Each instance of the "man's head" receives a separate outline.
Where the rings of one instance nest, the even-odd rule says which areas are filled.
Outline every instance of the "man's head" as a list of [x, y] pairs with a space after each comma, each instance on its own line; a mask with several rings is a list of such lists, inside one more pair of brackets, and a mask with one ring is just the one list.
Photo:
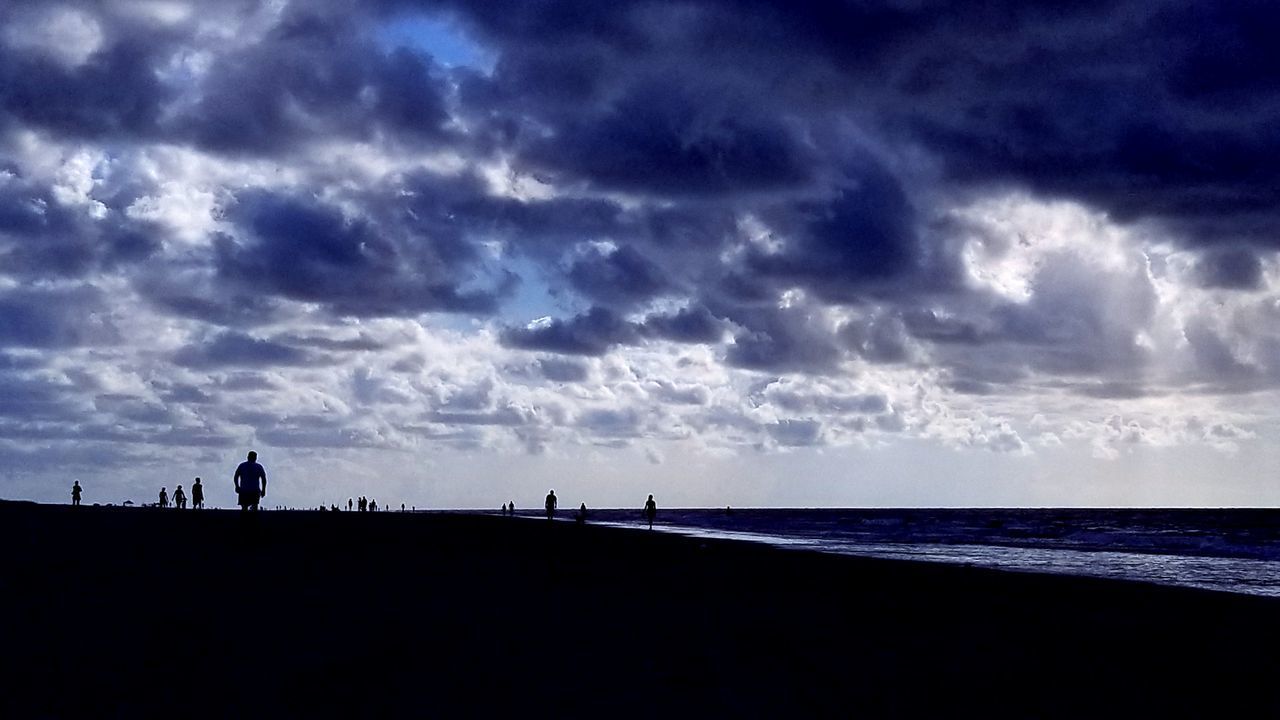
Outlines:
[[248, 461], [253, 462], [257, 460], [257, 455], [255, 451], [249, 451], [247, 457]]

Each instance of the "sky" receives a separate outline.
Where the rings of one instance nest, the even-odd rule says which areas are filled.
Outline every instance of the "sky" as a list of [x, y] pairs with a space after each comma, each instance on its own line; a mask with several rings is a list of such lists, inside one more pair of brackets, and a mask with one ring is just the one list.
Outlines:
[[1269, 506], [1280, 504], [1280, 83], [1280, 49], [1270, 36], [1280, 10], [1266, 2], [887, 2], [303, 1], [6, 1], [0, 5], [0, 497], [64, 503], [77, 479], [88, 503], [143, 502], [201, 475], [212, 505], [234, 504], [230, 474], [251, 448], [268, 468], [269, 504], [314, 505], [363, 496], [420, 507], [535, 507], [552, 486], [566, 506], [640, 506], [651, 492], [662, 506]]

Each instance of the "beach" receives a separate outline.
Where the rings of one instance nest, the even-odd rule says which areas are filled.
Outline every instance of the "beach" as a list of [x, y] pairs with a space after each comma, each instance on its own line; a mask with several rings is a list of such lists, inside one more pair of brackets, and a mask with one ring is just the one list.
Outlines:
[[5, 717], [53, 716], [232, 715], [469, 716], [503, 714], [624, 717], [688, 716], [747, 717], [982, 715], [1028, 717], [1276, 714], [1280, 709], [1280, 601], [1264, 598], [1115, 581], [829, 555], [653, 532], [474, 514], [269, 512], [243, 518], [237, 512], [51, 506], [1, 502], [4, 694], [0, 702]]

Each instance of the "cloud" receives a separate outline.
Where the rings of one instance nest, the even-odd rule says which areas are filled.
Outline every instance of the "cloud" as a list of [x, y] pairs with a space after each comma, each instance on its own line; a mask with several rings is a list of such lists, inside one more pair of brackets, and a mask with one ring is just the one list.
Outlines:
[[1248, 248], [1216, 248], [1205, 251], [1199, 258], [1196, 265], [1197, 277], [1202, 287], [1241, 290], [1257, 290], [1263, 286], [1262, 263], [1257, 253]]
[[583, 364], [573, 361], [555, 358], [542, 358], [536, 362], [538, 370], [544, 378], [556, 382], [581, 382], [587, 378], [588, 370]]
[[318, 360], [316, 356], [294, 347], [232, 331], [222, 331], [207, 341], [185, 345], [174, 354], [173, 361], [180, 366], [195, 368], [248, 367], [293, 366], [309, 364]]
[[99, 290], [91, 285], [54, 290], [21, 289], [0, 293], [0, 347], [32, 348], [52, 350], [95, 345], [110, 345], [119, 342], [121, 336], [110, 317], [96, 312], [104, 305], [105, 299]]
[[501, 335], [501, 341], [505, 346], [518, 349], [547, 351], [555, 353], [591, 356], [602, 355], [614, 346], [620, 344], [633, 344], [639, 341], [640, 335], [635, 324], [617, 316], [606, 308], [595, 307], [586, 312], [567, 320], [549, 318], [522, 328], [506, 328]]
[[488, 315], [497, 309], [497, 297], [509, 290], [510, 279], [505, 277], [495, 289], [463, 289], [455, 278], [455, 270], [474, 258], [470, 250], [460, 253], [396, 233], [399, 228], [382, 228], [366, 217], [346, 217], [339, 209], [307, 199], [266, 192], [248, 192], [239, 196], [229, 215], [246, 237], [242, 242], [223, 235], [216, 244], [219, 278], [246, 291], [265, 291], [296, 300], [323, 304], [339, 315], [372, 316], [415, 314], [428, 311], [468, 312]]

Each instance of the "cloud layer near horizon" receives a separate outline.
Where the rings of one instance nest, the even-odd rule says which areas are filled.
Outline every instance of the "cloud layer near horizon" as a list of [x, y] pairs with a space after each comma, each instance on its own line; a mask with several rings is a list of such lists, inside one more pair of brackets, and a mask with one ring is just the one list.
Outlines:
[[710, 455], [922, 439], [944, 446], [1023, 454], [1076, 441], [1103, 458], [1136, 446], [1196, 445], [1231, 450], [1253, 440], [1280, 382], [1280, 139], [1273, 130], [1280, 118], [1280, 53], [1264, 34], [1278, 12], [1263, 2], [1208, 8], [1175, 3], [675, 3], [230, 2], [8, 2], [0, 14], [0, 448], [21, 473], [120, 473], [122, 468], [224, 462], [248, 443], [333, 457], [370, 448], [425, 455], [437, 448], [539, 454], [572, 447], [639, 448], [657, 462], [672, 448]]

